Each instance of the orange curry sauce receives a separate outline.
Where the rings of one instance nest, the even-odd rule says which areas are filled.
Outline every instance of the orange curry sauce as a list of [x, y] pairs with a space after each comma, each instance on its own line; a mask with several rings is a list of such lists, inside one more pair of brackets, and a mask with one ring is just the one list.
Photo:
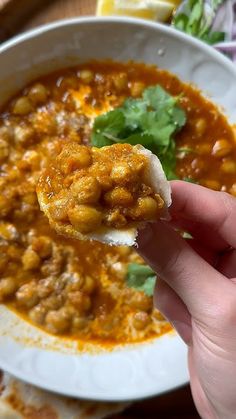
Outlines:
[[89, 145], [92, 124], [95, 117], [119, 105], [129, 96], [138, 97], [144, 88], [150, 85], [159, 84], [173, 95], [181, 95], [179, 102], [187, 113], [187, 124], [176, 137], [178, 150], [176, 173], [181, 178], [187, 177], [216, 190], [224, 190], [236, 195], [236, 147], [234, 133], [224, 117], [215, 106], [203, 98], [197, 90], [184, 84], [171, 74], [143, 64], [123, 64], [108, 62], [91, 62], [72, 69], [63, 70], [41, 78], [27, 87], [4, 107], [0, 116], [0, 300], [26, 319], [46, 331], [82, 341], [98, 342], [105, 345], [144, 341], [167, 332], [172, 328], [152, 306], [152, 298], [125, 286], [127, 264], [131, 262], [143, 263], [132, 249], [123, 247], [116, 248], [93, 242], [82, 242], [63, 238], [52, 231], [45, 216], [40, 212], [35, 189], [41, 170], [47, 166], [48, 159], [56, 155], [61, 148], [61, 143], [71, 141]]

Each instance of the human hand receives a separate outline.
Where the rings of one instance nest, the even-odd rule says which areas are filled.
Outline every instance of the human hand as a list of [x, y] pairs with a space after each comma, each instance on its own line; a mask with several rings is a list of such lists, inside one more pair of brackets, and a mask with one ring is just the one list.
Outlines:
[[[171, 182], [173, 203], [170, 209], [172, 220], [168, 223], [160, 221], [139, 232], [138, 243], [138, 252], [154, 270], [161, 279], [157, 281], [154, 299], [155, 305], [173, 325], [188, 346], [188, 355], [191, 389], [196, 406], [201, 417], [205, 419], [230, 419], [236, 417], [236, 249], [236, 199], [226, 193], [212, 191], [197, 185], [179, 181]], [[194, 239], [185, 240], [175, 231], [173, 227], [189, 232]]]

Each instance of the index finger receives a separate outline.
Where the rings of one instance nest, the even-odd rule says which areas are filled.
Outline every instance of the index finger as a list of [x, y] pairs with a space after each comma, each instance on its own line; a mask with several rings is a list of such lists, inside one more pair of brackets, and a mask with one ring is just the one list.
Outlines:
[[181, 181], [171, 181], [172, 195], [172, 204], [170, 211], [173, 220], [179, 224], [180, 228], [185, 229], [195, 237], [206, 245], [218, 251], [222, 251], [231, 246], [236, 248], [236, 198], [226, 193], [213, 191], [201, 186]]

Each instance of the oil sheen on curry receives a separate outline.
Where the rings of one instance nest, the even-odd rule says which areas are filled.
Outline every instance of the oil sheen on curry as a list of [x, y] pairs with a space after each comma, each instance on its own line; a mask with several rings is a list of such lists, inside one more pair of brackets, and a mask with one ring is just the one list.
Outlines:
[[[169, 180], [175, 177], [192, 181], [216, 190], [226, 191], [236, 196], [236, 146], [234, 132], [218, 109], [191, 86], [184, 84], [171, 74], [153, 67], [135, 63], [91, 62], [71, 69], [63, 70], [40, 79], [26, 87], [1, 110], [0, 121], [0, 302], [5, 304], [31, 323], [50, 333], [86, 342], [97, 342], [104, 345], [139, 342], [156, 337], [171, 330], [171, 327], [153, 306], [150, 293], [127, 286], [127, 278], [131, 268], [141, 266], [145, 270], [144, 263], [132, 248], [123, 246], [110, 246], [97, 242], [74, 240], [58, 235], [49, 225], [48, 219], [40, 210], [36, 193], [36, 185], [41, 174], [54, 156], [59, 156], [63, 148], [83, 146], [86, 154], [90, 146], [101, 147], [115, 143], [142, 144], [159, 156]], [[101, 194], [101, 185], [98, 180], [98, 189]], [[166, 107], [164, 112], [162, 108], [163, 102]], [[119, 117], [119, 125], [114, 123]], [[109, 204], [109, 193], [106, 199]]]

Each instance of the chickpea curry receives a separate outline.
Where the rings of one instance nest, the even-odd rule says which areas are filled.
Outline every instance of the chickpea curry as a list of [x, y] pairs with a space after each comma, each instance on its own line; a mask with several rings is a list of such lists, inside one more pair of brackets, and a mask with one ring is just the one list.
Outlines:
[[[172, 329], [157, 310], [153, 309], [151, 295], [126, 286], [126, 278], [131, 266], [146, 266], [133, 249], [124, 246], [112, 247], [96, 242], [75, 240], [58, 235], [49, 225], [48, 219], [40, 210], [36, 193], [36, 185], [41, 174], [56, 155], [59, 160], [63, 150], [82, 148], [89, 160], [93, 149], [88, 148], [91, 144], [98, 147], [111, 144], [95, 144], [94, 139], [101, 141], [97, 127], [95, 137], [91, 136], [97, 119], [108, 112], [121, 106], [128, 97], [139, 99], [146, 88], [158, 85], [174, 98], [178, 97], [178, 105], [186, 114], [186, 122], [175, 109], [168, 113], [182, 121], [178, 130], [168, 129], [168, 136], [175, 142], [168, 143], [174, 152], [174, 159], [168, 154], [171, 171], [169, 178], [173, 178], [173, 172], [179, 178], [194, 181], [213, 189], [226, 191], [236, 196], [236, 146], [234, 132], [218, 109], [191, 86], [184, 84], [171, 74], [152, 66], [132, 63], [125, 64], [109, 62], [92, 62], [70, 69], [62, 70], [40, 79], [28, 86], [1, 109], [0, 117], [0, 301], [29, 321], [47, 332], [83, 341], [114, 345], [141, 341], [158, 336]], [[102, 194], [110, 210], [119, 195], [114, 194], [114, 189], [106, 191], [99, 186], [96, 195]], [[78, 200], [77, 187], [81, 179], [71, 178], [66, 193], [74, 188]], [[65, 160], [66, 179], [70, 177], [71, 165]], [[128, 133], [124, 129], [122, 133], [112, 134], [112, 138], [123, 138]], [[58, 206], [53, 215], [63, 220], [63, 214]], [[72, 210], [70, 221], [78, 226], [77, 219]], [[88, 205], [81, 196], [75, 205]], [[166, 149], [158, 148], [161, 157]], [[162, 167], [167, 168], [166, 154]], [[128, 189], [125, 199], [131, 199]], [[138, 136], [144, 138], [145, 134], [139, 131]], [[94, 176], [89, 181], [97, 183]], [[140, 128], [136, 124], [135, 135]], [[122, 188], [120, 180], [117, 187]], [[114, 176], [119, 176], [119, 171]]]
[[108, 228], [121, 229], [131, 227], [140, 222], [153, 221], [161, 215], [165, 204], [160, 194], [153, 189], [148, 178], [149, 168], [149, 159], [142, 151], [141, 147], [128, 144], [116, 144], [101, 148], [84, 146], [74, 142], [65, 145], [59, 155], [53, 160], [49, 162], [49, 166], [45, 169], [39, 179], [37, 190], [40, 205], [49, 219], [51, 227], [68, 237], [83, 239], [83, 235]]

